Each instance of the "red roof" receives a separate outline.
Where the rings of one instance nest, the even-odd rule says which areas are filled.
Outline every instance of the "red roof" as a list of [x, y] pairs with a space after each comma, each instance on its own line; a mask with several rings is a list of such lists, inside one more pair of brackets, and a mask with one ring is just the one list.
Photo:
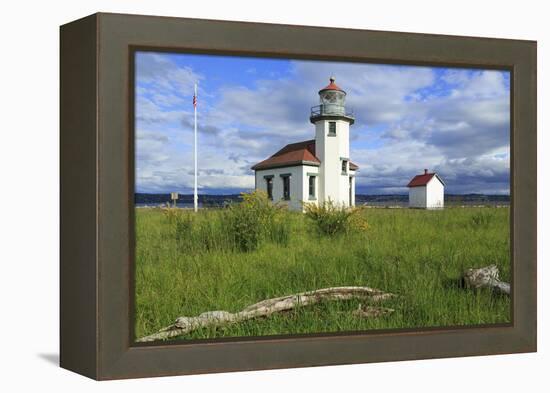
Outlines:
[[426, 170], [425, 169], [424, 174], [418, 175], [417, 175], [408, 183], [407, 187], [415, 187], [424, 186], [435, 176], [444, 184], [443, 182], [436, 173], [430, 173]]
[[287, 145], [267, 159], [253, 166], [252, 169], [256, 170], [301, 164], [308, 164], [317, 166], [320, 165], [320, 160], [315, 155], [315, 140], [309, 140], [307, 141], [299, 142]]
[[320, 92], [326, 90], [334, 90], [343, 91], [341, 88], [334, 83], [336, 78], [332, 77], [331, 76], [329, 85], [320, 90]]
[[[289, 144], [284, 147], [269, 158], [254, 165], [251, 169], [256, 170], [260, 170], [278, 167], [282, 167], [294, 165], [305, 165], [303, 164], [319, 166], [321, 162], [315, 155], [316, 149], [315, 144], [315, 140], [308, 140], [305, 141]], [[356, 170], [359, 168], [356, 164], [350, 162], [350, 170]]]

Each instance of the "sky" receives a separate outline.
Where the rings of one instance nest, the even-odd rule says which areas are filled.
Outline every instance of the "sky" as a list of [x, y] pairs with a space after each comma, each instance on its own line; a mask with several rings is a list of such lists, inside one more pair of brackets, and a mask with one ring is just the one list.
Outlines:
[[310, 108], [319, 104], [318, 90], [328, 84], [330, 75], [336, 77], [336, 83], [347, 92], [346, 106], [354, 111], [356, 121], [350, 131], [350, 159], [360, 166], [356, 180], [356, 194], [406, 194], [408, 181], [426, 168], [439, 174], [446, 183], [445, 193], [509, 194], [510, 141], [510, 76], [508, 71], [396, 65], [168, 53], [138, 52], [135, 57], [136, 191], [148, 193], [193, 193], [193, 85], [197, 83], [199, 194], [231, 194], [254, 189], [254, 175], [251, 166], [267, 158], [287, 144], [314, 138], [314, 126], [309, 122]]

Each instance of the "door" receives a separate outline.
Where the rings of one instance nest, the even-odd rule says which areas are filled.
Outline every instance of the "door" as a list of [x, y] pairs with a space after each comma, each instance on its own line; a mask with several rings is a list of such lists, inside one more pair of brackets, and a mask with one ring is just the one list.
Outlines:
[[352, 206], [352, 193], [353, 189], [352, 185], [353, 177], [350, 176], [349, 179], [349, 206]]

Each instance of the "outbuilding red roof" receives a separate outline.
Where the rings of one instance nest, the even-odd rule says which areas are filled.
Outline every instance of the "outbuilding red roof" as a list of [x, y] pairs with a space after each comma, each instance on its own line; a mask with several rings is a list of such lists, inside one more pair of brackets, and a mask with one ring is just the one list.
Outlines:
[[[254, 165], [251, 169], [258, 170], [296, 165], [308, 165], [319, 166], [321, 162], [315, 155], [316, 149], [315, 139], [289, 144], [284, 147], [269, 158]], [[351, 170], [356, 170], [360, 167], [350, 161], [349, 166]]]
[[423, 174], [414, 176], [412, 180], [407, 184], [407, 187], [415, 187], [424, 186], [435, 176], [444, 184], [443, 182], [435, 172], [433, 173], [428, 173], [427, 169], [425, 169]]

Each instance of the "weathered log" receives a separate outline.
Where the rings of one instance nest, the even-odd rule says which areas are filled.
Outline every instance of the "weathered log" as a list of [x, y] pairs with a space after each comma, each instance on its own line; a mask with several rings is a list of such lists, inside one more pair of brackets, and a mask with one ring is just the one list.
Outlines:
[[[356, 299], [363, 299], [376, 302], [388, 299], [396, 295], [367, 287], [332, 287], [264, 300], [247, 307], [240, 312], [232, 313], [225, 311], [213, 311], [205, 312], [195, 317], [180, 317], [171, 325], [160, 330], [156, 333], [140, 338], [136, 342], [148, 342], [167, 339], [189, 333], [200, 328], [211, 327], [217, 327], [261, 317], [266, 317], [274, 313], [292, 310], [297, 307], [312, 305], [324, 301], [334, 301]], [[361, 317], [372, 317], [382, 315], [394, 311], [390, 309], [380, 309], [378, 313], [373, 309], [367, 309], [362, 311]]]
[[491, 265], [486, 267], [474, 269], [468, 269], [463, 276], [465, 287], [474, 289], [483, 288], [489, 288], [499, 293], [510, 295], [510, 284], [499, 280], [499, 271], [497, 265]]
[[367, 306], [359, 305], [358, 309], [354, 310], [352, 313], [352, 315], [363, 318], [369, 318], [378, 317], [393, 313], [395, 310], [390, 308], [382, 307]]

